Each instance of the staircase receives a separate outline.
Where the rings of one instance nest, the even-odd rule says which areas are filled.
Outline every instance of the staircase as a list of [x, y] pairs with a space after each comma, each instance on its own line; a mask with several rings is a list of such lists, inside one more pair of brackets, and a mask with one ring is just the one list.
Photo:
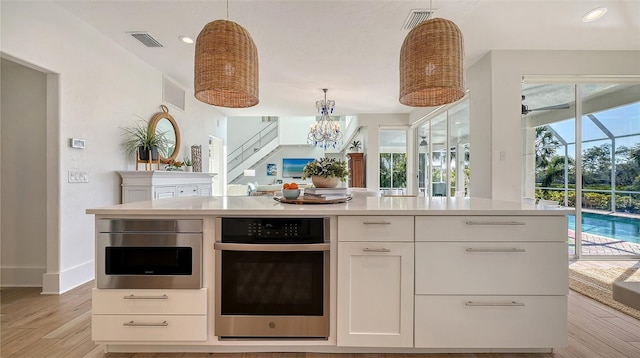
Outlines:
[[228, 173], [227, 177], [229, 183], [233, 183], [237, 179], [243, 174], [244, 170], [254, 165], [274, 151], [279, 148], [278, 127], [278, 122], [273, 122], [248, 140], [228, 155], [228, 165], [227, 163]]

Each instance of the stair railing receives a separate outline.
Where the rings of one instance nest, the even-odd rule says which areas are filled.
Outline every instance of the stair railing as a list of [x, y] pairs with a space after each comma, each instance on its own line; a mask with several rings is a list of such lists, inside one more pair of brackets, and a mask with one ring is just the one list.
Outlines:
[[278, 137], [278, 122], [273, 122], [246, 141], [239, 147], [233, 151], [228, 156], [228, 171], [229, 171], [235, 168], [261, 149], [267, 144]]

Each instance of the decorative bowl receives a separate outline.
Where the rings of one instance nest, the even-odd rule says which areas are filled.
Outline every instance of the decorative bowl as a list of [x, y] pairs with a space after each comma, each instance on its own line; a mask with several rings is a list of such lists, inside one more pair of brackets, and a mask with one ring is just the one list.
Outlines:
[[287, 199], [296, 199], [299, 197], [300, 193], [300, 189], [283, 189], [282, 192], [283, 196]]

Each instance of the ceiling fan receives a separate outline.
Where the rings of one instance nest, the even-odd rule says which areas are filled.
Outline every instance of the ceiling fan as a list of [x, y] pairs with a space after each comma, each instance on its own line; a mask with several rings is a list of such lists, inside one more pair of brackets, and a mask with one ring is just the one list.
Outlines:
[[[570, 108], [569, 104], [564, 104], [549, 106], [531, 109], [529, 109], [527, 105], [523, 104], [521, 104], [521, 111], [522, 115], [526, 115], [531, 112], [534, 111], [556, 110], [561, 109], [566, 109]], [[523, 102], [525, 99], [525, 95], [521, 95]]]

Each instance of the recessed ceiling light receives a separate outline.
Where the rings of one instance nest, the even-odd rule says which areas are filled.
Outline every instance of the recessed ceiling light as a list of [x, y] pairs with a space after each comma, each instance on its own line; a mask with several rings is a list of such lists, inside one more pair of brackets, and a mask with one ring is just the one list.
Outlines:
[[190, 44], [194, 43], [194, 41], [191, 37], [185, 36], [179, 36], [179, 38], [182, 42]]
[[591, 22], [601, 18], [607, 12], [607, 8], [605, 7], [601, 7], [594, 9], [585, 14], [582, 19], [583, 22]]

